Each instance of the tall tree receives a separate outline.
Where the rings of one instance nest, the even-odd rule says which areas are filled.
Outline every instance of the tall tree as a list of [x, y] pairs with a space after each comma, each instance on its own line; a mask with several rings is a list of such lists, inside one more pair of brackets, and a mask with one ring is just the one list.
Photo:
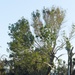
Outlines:
[[10, 57], [13, 56], [13, 63], [16, 69], [17, 69], [17, 66], [19, 69], [23, 69], [21, 68], [25, 69], [23, 68], [24, 65], [27, 70], [26, 66], [27, 67], [28, 66], [27, 63], [30, 62], [30, 57], [29, 56], [32, 51], [31, 48], [32, 50], [32, 46], [34, 41], [34, 37], [31, 32], [30, 30], [28, 21], [26, 19], [22, 18], [21, 20], [17, 20], [19, 21], [13, 24], [12, 23], [10, 27], [9, 25], [9, 30], [10, 30], [9, 34], [12, 39], [13, 40], [9, 43], [7, 44], [9, 44], [9, 48], [11, 51]]
[[[44, 45], [41, 46], [40, 44], [40, 47], [43, 47], [44, 50], [42, 50], [44, 54], [46, 54], [48, 56], [49, 60], [48, 62], [45, 62], [51, 65], [52, 66], [53, 66], [53, 62], [56, 52], [61, 49], [62, 46], [63, 48], [63, 44], [61, 42], [60, 46], [57, 46], [58, 39], [60, 30], [61, 30], [61, 26], [63, 22], [65, 15], [64, 11], [58, 8], [52, 7], [51, 10], [47, 9], [44, 8], [42, 14], [43, 12], [43, 17], [44, 23], [42, 22], [40, 14], [38, 10], [35, 12], [34, 11], [32, 15], [33, 17], [32, 16], [33, 21], [33, 25], [32, 23], [34, 30], [35, 34], [37, 39], [34, 40], [39, 41], [41, 41], [37, 43], [41, 44], [40, 43], [40, 42]], [[50, 72], [51, 68], [49, 65], [48, 70], [46, 75], [48, 75]]]

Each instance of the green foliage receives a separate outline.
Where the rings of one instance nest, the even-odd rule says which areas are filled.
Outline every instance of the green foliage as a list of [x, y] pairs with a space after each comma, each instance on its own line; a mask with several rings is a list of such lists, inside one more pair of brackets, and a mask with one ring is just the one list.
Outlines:
[[[43, 49], [42, 53], [47, 56], [48, 60], [48, 61], [45, 62], [48, 64], [45, 64], [49, 66], [49, 65], [53, 66], [53, 62], [56, 52], [61, 49], [62, 44], [61, 43], [58, 49], [57, 45], [57, 41], [59, 36], [59, 31], [60, 33], [61, 26], [63, 22], [65, 15], [64, 11], [59, 9], [59, 8], [52, 7], [50, 11], [50, 9], [46, 9], [44, 8], [42, 13], [43, 15], [44, 24], [41, 20], [41, 16], [37, 17], [39, 16], [36, 15], [37, 11], [32, 13], [34, 14], [32, 15], [35, 15], [35, 18], [34, 16], [32, 17], [33, 21], [32, 27], [33, 25], [35, 35], [39, 37], [36, 37], [38, 41], [39, 45], [40, 44], [39, 40], [40, 42], [40, 39], [43, 44], [42, 49], [43, 47]], [[48, 70], [49, 72], [46, 73], [49, 73], [50, 72], [50, 67]]]
[[65, 75], [67, 75], [67, 68], [68, 70], [67, 65], [64, 60], [63, 62], [62, 59], [59, 59], [58, 61], [58, 65], [56, 69], [56, 71], [59, 73], [57, 74], [62, 73]]
[[[18, 20], [18, 22], [15, 22], [17, 23], [10, 25], [12, 26], [9, 26], [10, 33], [9, 34], [13, 40], [13, 43], [12, 41], [11, 45], [16, 44], [20, 46], [21, 48], [21, 46], [25, 47], [23, 46], [28, 47], [30, 47], [32, 45], [34, 38], [31, 32], [30, 33], [29, 25], [28, 21], [23, 18], [21, 19], [23, 20]], [[19, 45], [19, 43], [20, 43], [20, 44]]]
[[71, 47], [71, 44], [68, 38], [66, 38], [66, 50], [69, 51], [70, 51]]
[[12, 40], [9, 44], [8, 42], [9, 48], [12, 52], [12, 54], [11, 54], [13, 58], [14, 67], [16, 68], [20, 66], [22, 70], [23, 69], [26, 68], [27, 70], [26, 66], [27, 67], [31, 66], [26, 64], [28, 64], [28, 61], [30, 65], [31, 60], [30, 55], [31, 57], [31, 50], [29, 49], [31, 49], [34, 42], [34, 37], [31, 32], [30, 30], [28, 21], [26, 19], [22, 18], [21, 20], [17, 20], [19, 21], [13, 24], [12, 23], [10, 27], [9, 25], [9, 31], [10, 29], [9, 35], [12, 39]]
[[[59, 36], [59, 32], [61, 28], [62, 23], [64, 19], [65, 13], [64, 15], [64, 11], [63, 11], [58, 8], [52, 7], [52, 9], [51, 10], [47, 9], [43, 9], [43, 13], [42, 11], [44, 23], [42, 22], [40, 16], [41, 18], [41, 15], [38, 9], [37, 11], [32, 13], [32, 18], [33, 22], [32, 25], [34, 29], [34, 33], [36, 37], [33, 36], [31, 31], [30, 30], [29, 22], [25, 19], [23, 18], [17, 22], [13, 24], [12, 23], [10, 27], [9, 25], [9, 31], [10, 29], [9, 35], [12, 39], [12, 41], [8, 43], [9, 47], [9, 50], [11, 50], [11, 55], [13, 56], [13, 60], [15, 72], [16, 75], [24, 75], [22, 74], [29, 75], [27, 74], [34, 75], [46, 75], [46, 72], [49, 74], [50, 71], [51, 69], [53, 66], [54, 65], [53, 62], [55, 56], [56, 50], [57, 52], [56, 43], [57, 41]], [[37, 44], [37, 45], [35, 44], [36, 42]], [[23, 71], [22, 72], [22, 73], [19, 72]], [[39, 48], [38, 46], [39, 44]], [[51, 64], [51, 68], [50, 66]], [[48, 68], [49, 66], [49, 70]], [[48, 73], [47, 71], [49, 71]], [[60, 48], [59, 49], [60, 51]]]

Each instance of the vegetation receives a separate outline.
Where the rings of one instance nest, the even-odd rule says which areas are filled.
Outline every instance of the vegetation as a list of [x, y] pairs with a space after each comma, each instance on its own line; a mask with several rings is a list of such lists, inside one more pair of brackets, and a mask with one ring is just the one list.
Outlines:
[[[34, 29], [34, 36], [32, 33], [30, 29], [29, 22], [25, 19], [23, 18], [17, 22], [13, 24], [12, 23], [10, 27], [9, 25], [9, 30], [10, 30], [9, 34], [12, 39], [12, 41], [8, 43], [9, 45], [9, 49], [11, 50], [11, 54], [9, 54], [13, 56], [13, 62], [15, 70], [16, 75], [20, 74], [21, 73], [21, 75], [24, 74], [28, 74], [32, 75], [34, 74], [39, 75], [43, 74], [47, 75], [51, 72], [50, 71], [54, 64], [53, 62], [55, 55], [58, 49], [59, 50], [60, 50], [62, 46], [62, 42], [60, 46], [57, 46], [57, 42], [58, 40], [59, 34], [63, 20], [64, 20], [65, 15], [64, 11], [63, 11], [58, 8], [52, 7], [52, 9], [51, 10], [47, 9], [44, 8], [42, 12], [43, 16], [44, 24], [41, 19], [40, 20], [41, 15], [37, 9], [37, 11], [32, 13], [32, 22], [33, 20], [32, 26]], [[22, 73], [21, 72], [19, 71], [22, 71]]]
[[[36, 11], [32, 13], [32, 24], [30, 25], [28, 21], [24, 18], [23, 17], [15, 23], [10, 25], [9, 28], [9, 36], [11, 37], [12, 41], [8, 42], [10, 55], [11, 60], [7, 61], [4, 61], [6, 65], [7, 65], [11, 68], [10, 69], [9, 73], [12, 74], [10, 73], [17, 75], [49, 75], [51, 71], [55, 66], [54, 62], [54, 58], [58, 59], [58, 68], [57, 66], [56, 71], [61, 71], [61, 68], [64, 68], [62, 69], [65, 74], [66, 74], [67, 68], [65, 65], [64, 67], [65, 63], [64, 61], [63, 63], [59, 61], [59, 59], [55, 56], [58, 51], [58, 50], [62, 50], [66, 42], [66, 51], [67, 49], [68, 51], [67, 47], [68, 48], [70, 49], [71, 47], [69, 42], [70, 40], [67, 41], [67, 38], [64, 42], [60, 42], [60, 44], [58, 44], [60, 40], [62, 26], [64, 21], [65, 13], [66, 12], [59, 8], [52, 7], [51, 9], [46, 9], [45, 7], [42, 11], [42, 14], [40, 14], [39, 10], [36, 10]], [[74, 28], [73, 27], [70, 37], [71, 39], [71, 37], [74, 32]], [[31, 30], [31, 28], [32, 26], [34, 30]], [[43, 16], [41, 20], [41, 15]], [[65, 38], [67, 37], [65, 36], [64, 36]], [[63, 64], [60, 64], [61, 63]]]

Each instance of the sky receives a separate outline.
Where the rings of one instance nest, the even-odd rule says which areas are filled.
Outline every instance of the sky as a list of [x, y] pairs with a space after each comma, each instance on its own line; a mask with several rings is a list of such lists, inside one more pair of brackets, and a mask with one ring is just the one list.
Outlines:
[[[7, 42], [10, 42], [11, 39], [10, 38], [8, 35], [8, 30], [9, 32], [8, 28], [9, 24], [13, 24], [13, 23], [17, 22], [17, 20], [24, 16], [24, 18], [25, 18], [31, 22], [31, 14], [32, 12], [37, 10], [37, 9], [41, 11], [43, 10], [41, 9], [45, 8], [43, 7], [50, 8], [53, 6], [63, 8], [61, 9], [66, 10], [65, 17], [65, 23], [63, 23], [67, 26], [67, 30], [69, 30], [71, 25], [74, 23], [75, 23], [75, 0], [0, 0], [0, 47], [1, 45], [0, 50], [0, 57], [4, 54], [8, 55], [9, 53], [8, 54], [7, 49], [8, 47]], [[66, 55], [61, 58], [64, 60], [68, 60], [66, 59], [67, 57]], [[75, 48], [74, 44], [75, 38], [72, 42], [72, 43]], [[64, 49], [63, 52], [63, 53], [67, 53], [66, 52]], [[62, 52], [57, 53], [59, 54], [62, 53]]]

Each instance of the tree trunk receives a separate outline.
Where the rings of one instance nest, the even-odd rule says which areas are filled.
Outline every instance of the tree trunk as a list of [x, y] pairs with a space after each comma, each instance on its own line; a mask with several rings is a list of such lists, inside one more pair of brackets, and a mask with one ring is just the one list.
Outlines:
[[49, 65], [46, 75], [50, 75], [51, 67]]
[[50, 72], [53, 66], [53, 62], [54, 58], [55, 55], [53, 51], [52, 51], [50, 55], [50, 63], [49, 63], [52, 67], [49, 66], [47, 71], [46, 75], [50, 75]]

